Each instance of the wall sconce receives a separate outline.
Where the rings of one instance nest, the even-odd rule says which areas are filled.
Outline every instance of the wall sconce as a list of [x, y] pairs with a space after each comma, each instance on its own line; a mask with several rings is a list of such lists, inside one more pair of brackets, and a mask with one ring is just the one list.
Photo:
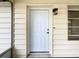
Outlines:
[[57, 15], [58, 13], [58, 8], [54, 8], [52, 11], [54, 15]]

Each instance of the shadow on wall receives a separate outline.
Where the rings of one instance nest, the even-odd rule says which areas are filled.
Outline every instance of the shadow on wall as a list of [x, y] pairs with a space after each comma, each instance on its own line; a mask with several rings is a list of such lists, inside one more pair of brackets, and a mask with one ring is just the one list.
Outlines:
[[17, 58], [17, 55], [15, 47], [13, 50], [13, 58]]

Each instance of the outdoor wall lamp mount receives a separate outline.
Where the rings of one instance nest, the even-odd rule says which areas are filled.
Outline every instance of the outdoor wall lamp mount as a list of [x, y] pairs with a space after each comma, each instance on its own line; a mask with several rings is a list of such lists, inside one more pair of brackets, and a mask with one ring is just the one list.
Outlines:
[[54, 8], [52, 11], [54, 15], [57, 15], [58, 13], [58, 8]]

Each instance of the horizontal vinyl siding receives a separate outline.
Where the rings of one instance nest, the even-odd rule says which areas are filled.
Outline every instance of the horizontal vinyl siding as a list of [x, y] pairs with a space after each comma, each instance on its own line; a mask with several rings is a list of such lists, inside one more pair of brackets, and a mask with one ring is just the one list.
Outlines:
[[6, 49], [11, 47], [11, 4], [8, 2], [0, 2], [0, 49]]
[[[19, 4], [19, 5], [15, 4], [15, 7], [14, 10], [15, 10], [14, 15], [16, 16], [14, 18], [15, 19], [15, 22], [14, 22], [14, 35], [16, 36], [14, 38], [15, 39], [15, 48], [14, 48], [15, 49], [15, 54], [14, 54], [14, 57], [16, 57], [16, 58], [23, 58], [26, 57], [26, 30], [25, 31], [26, 27], [25, 27], [26, 25], [25, 25], [25, 20], [27, 20], [25, 19], [25, 11], [26, 10], [25, 7]], [[22, 6], [21, 8], [20, 6]], [[24, 7], [24, 8], [23, 7]]]
[[54, 43], [53, 41], [54, 47], [54, 49], [53, 47], [54, 51], [54, 57], [79, 57], [79, 41], [69, 41], [68, 38], [68, 25], [67, 12], [68, 14], [67, 9], [67, 5], [63, 4], [64, 5], [59, 4], [58, 5], [54, 5], [55, 8], [58, 8], [58, 15], [54, 16], [54, 25], [56, 28], [54, 30], [54, 38], [53, 39]]

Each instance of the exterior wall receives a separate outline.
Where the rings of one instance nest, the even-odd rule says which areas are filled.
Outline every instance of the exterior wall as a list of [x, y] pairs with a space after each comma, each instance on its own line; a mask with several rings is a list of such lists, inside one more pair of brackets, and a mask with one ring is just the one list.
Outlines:
[[78, 48], [79, 42], [77, 41], [68, 41], [68, 26], [67, 11], [67, 5], [75, 4], [79, 4], [79, 0], [71, 0], [73, 1], [69, 0], [62, 0], [64, 1], [60, 0], [56, 1], [57, 0], [49, 0], [51, 1], [47, 0], [26, 0], [26, 3], [25, 0], [16, 0], [18, 1], [15, 0], [15, 9], [14, 7], [15, 11], [14, 13], [15, 15], [15, 45], [16, 53], [17, 55], [15, 56], [20, 57], [26, 57], [27, 48], [26, 47], [27, 36], [26, 33], [27, 29], [25, 29], [26, 27], [26, 17], [27, 19], [26, 13], [27, 15], [26, 10], [27, 10], [26, 7], [27, 3], [29, 5], [36, 5], [34, 4], [39, 5], [45, 5], [43, 4], [47, 5], [45, 4], [49, 5], [48, 4], [53, 6], [54, 7], [59, 9], [58, 14], [59, 15], [54, 16], [54, 26], [57, 28], [55, 29], [54, 30], [54, 36], [52, 40], [53, 40], [53, 47], [54, 45], [53, 50], [53, 56], [56, 57], [75, 57], [79, 56], [79, 52], [78, 54], [79, 50], [79, 46]]
[[11, 47], [11, 4], [8, 2], [0, 2], [0, 49], [4, 50], [5, 48], [5, 50]]
[[54, 35], [53, 40], [54, 46], [53, 50], [54, 48], [54, 57], [78, 57], [79, 55], [78, 51], [79, 53], [79, 49], [78, 44], [79, 46], [79, 41], [69, 41], [68, 38], [68, 16], [67, 18], [68, 14], [68, 10], [67, 6], [70, 5], [75, 5], [73, 4], [55, 4], [54, 7], [59, 9], [58, 13], [60, 13], [56, 16], [54, 16], [54, 25], [56, 28], [54, 31]]
[[[54, 35], [53, 39], [54, 49], [53, 47], [54, 51], [54, 57], [66, 57], [67, 55], [67, 58], [69, 53], [67, 52], [69, 49], [68, 45], [69, 47], [68, 40], [68, 32], [67, 34], [68, 30], [67, 32], [68, 27], [68, 23], [67, 14], [67, 5], [65, 4], [57, 4], [55, 5], [54, 6], [54, 7], [60, 9], [58, 11], [58, 15], [54, 16], [54, 27], [56, 27], [54, 30]], [[66, 45], [66, 49], [65, 47]], [[71, 49], [72, 49], [72, 48], [71, 47]]]
[[15, 43], [14, 53], [14, 57], [20, 57], [18, 58], [22, 57], [26, 57], [26, 14], [25, 16], [26, 12], [26, 8], [25, 4], [21, 3], [22, 4], [18, 3], [16, 4], [15, 2], [14, 9], [14, 34], [15, 38], [14, 36], [15, 41], [14, 45]]

